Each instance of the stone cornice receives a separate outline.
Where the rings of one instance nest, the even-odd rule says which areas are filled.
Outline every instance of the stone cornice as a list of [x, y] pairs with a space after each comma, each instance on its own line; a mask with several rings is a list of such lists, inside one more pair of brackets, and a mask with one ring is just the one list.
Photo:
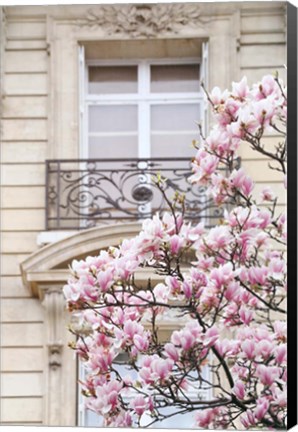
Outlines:
[[[9, 20], [27, 20], [31, 18], [41, 19], [45, 19], [46, 15], [50, 15], [56, 20], [67, 20], [83, 18], [86, 14], [86, 10], [103, 7], [107, 8], [113, 6], [121, 7], [125, 4], [116, 4], [112, 5], [111, 4], [93, 5], [57, 5], [13, 6], [4, 6]], [[230, 14], [237, 10], [246, 11], [254, 13], [260, 13], [270, 10], [272, 14], [279, 13], [279, 10], [286, 5], [286, 1], [245, 1], [243, 2], [201, 2], [189, 3], [177, 2], [171, 3], [179, 5], [183, 4], [187, 6], [196, 6], [201, 8], [201, 16], [221, 15]], [[146, 5], [147, 6], [154, 5], [154, 3], [147, 4], [141, 2], [133, 4], [140, 6]], [[160, 2], [158, 4], [164, 5], [169, 4]], [[130, 5], [128, 0], [126, 5]]]

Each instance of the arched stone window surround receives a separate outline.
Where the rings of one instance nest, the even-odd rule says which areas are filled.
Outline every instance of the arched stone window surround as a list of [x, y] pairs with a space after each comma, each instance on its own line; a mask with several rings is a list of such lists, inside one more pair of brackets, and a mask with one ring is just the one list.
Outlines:
[[[140, 222], [96, 227], [81, 231], [66, 238], [46, 246], [33, 253], [21, 265], [21, 269], [23, 281], [34, 297], [38, 297], [44, 306], [45, 314], [44, 364], [45, 379], [44, 384], [44, 415], [43, 424], [51, 426], [74, 426], [76, 422], [77, 389], [76, 366], [75, 356], [73, 352], [67, 345], [72, 339], [71, 334], [67, 331], [67, 326], [70, 320], [70, 316], [65, 307], [66, 303], [63, 294], [62, 289], [68, 278], [69, 274], [68, 263], [77, 258], [95, 254], [112, 245], [119, 245], [124, 238], [134, 237], [140, 230]], [[145, 280], [149, 275], [141, 271], [140, 278]]]
[[[122, 240], [135, 237], [141, 231], [141, 222], [130, 223], [101, 226], [81, 231], [43, 247], [29, 256], [21, 265], [21, 271], [24, 285], [28, 288], [32, 295], [40, 300], [44, 308], [45, 320], [44, 355], [44, 364], [43, 368], [45, 375], [44, 387], [45, 391], [44, 398], [44, 415], [43, 424], [51, 426], [76, 426], [77, 404], [77, 366], [74, 353], [67, 345], [73, 338], [67, 328], [72, 318], [66, 308], [66, 303], [62, 290], [70, 274], [68, 266], [74, 259], [82, 259], [88, 255], [95, 256], [100, 250], [119, 245]], [[164, 280], [163, 276], [156, 274], [148, 269], [140, 269], [134, 274], [139, 284], [145, 284], [150, 277], [151, 283], [157, 283]], [[167, 332], [173, 328], [173, 322], [163, 322], [158, 325], [163, 332]], [[185, 266], [187, 266], [188, 258], [186, 257]]]

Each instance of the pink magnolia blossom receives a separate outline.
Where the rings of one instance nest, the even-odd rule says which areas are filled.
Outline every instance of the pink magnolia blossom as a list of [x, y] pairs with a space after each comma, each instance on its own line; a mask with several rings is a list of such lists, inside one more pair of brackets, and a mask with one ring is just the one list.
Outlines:
[[246, 429], [249, 429], [257, 423], [257, 421], [252, 411], [251, 410], [247, 410], [242, 416], [241, 414], [240, 420], [243, 425]]
[[257, 406], [254, 411], [254, 415], [256, 419], [260, 421], [265, 415], [268, 411], [269, 407], [269, 402], [268, 400], [264, 398], [260, 398], [257, 402]]
[[225, 298], [229, 301], [236, 299], [240, 292], [240, 284], [237, 282], [233, 280], [228, 284], [228, 285], [224, 293]]
[[285, 342], [287, 337], [287, 326], [286, 322], [278, 320], [273, 323], [273, 325], [276, 339], [280, 341]]
[[226, 338], [225, 338], [221, 340], [218, 339], [215, 344], [215, 346], [220, 355], [224, 357], [227, 355], [229, 356], [233, 356], [237, 354], [239, 350], [239, 341], [235, 340], [230, 340]]
[[105, 292], [111, 287], [114, 282], [114, 272], [112, 268], [105, 270], [98, 273], [97, 277], [97, 281], [102, 291]]
[[126, 258], [126, 256], [119, 258], [115, 260], [115, 276], [120, 279], [122, 280], [126, 280], [135, 272], [139, 265], [138, 259], [132, 258], [128, 255]]
[[145, 399], [143, 395], [139, 395], [135, 397], [130, 404], [131, 408], [135, 411], [138, 416], [140, 416], [145, 412], [147, 408], [147, 404]]
[[263, 286], [267, 284], [267, 282], [268, 268], [264, 266], [260, 267], [251, 267], [248, 271], [248, 277], [251, 284], [256, 284], [263, 285]]
[[166, 284], [169, 288], [169, 292], [173, 295], [176, 296], [174, 295], [180, 294], [181, 290], [181, 283], [176, 277], [168, 276], [165, 278], [165, 282]]
[[191, 283], [187, 281], [184, 281], [182, 285], [183, 292], [186, 298], [186, 299], [190, 299], [192, 297], [193, 293], [193, 289]]
[[225, 103], [225, 113], [229, 114], [230, 118], [231, 121], [235, 119], [236, 119], [238, 111], [241, 105], [239, 101], [234, 98], [229, 98]]
[[147, 384], [157, 384], [158, 381], [162, 381], [167, 378], [172, 370], [174, 362], [171, 358], [165, 359], [161, 358], [156, 355], [152, 356], [147, 356], [143, 361], [143, 365], [139, 373], [140, 378]]
[[239, 316], [241, 320], [245, 325], [249, 325], [253, 318], [253, 311], [246, 308], [242, 306], [239, 311]]
[[254, 95], [257, 101], [258, 100], [263, 99], [277, 92], [279, 92], [278, 86], [272, 75], [268, 75], [264, 76], [259, 84], [254, 86]]
[[217, 412], [216, 410], [212, 409], [207, 409], [201, 411], [196, 414], [196, 421], [198, 426], [202, 428], [210, 427], [208, 426], [211, 424]]
[[244, 353], [247, 358], [248, 359], [250, 360], [254, 359], [255, 353], [255, 343], [251, 340], [244, 340], [246, 341], [242, 342], [241, 347], [242, 352]]
[[175, 219], [172, 214], [171, 214], [167, 212], [162, 216], [162, 222], [165, 230], [167, 234], [171, 236], [175, 234], [178, 229], [179, 233], [181, 229], [183, 224], [184, 224], [184, 220], [181, 214], [177, 214]]
[[180, 342], [182, 349], [187, 350], [189, 350], [195, 345], [196, 341], [195, 337], [188, 331], [185, 330], [182, 334], [181, 336]]
[[110, 367], [115, 356], [115, 355], [112, 351], [106, 350], [99, 346], [90, 353], [89, 354], [89, 360], [86, 364], [86, 367], [93, 371], [93, 373], [106, 372], [108, 371]]
[[287, 405], [287, 395], [285, 391], [276, 390], [274, 394], [274, 405], [276, 405], [282, 408], [285, 408]]
[[248, 95], [249, 91], [249, 88], [247, 84], [247, 78], [245, 75], [239, 83], [233, 82], [232, 85], [232, 93], [236, 95], [240, 98], [244, 98]]
[[127, 320], [124, 324], [123, 329], [124, 334], [128, 336], [129, 338], [133, 339], [135, 335], [139, 335], [144, 333], [144, 327], [140, 324], [136, 322], [131, 320]]
[[68, 300], [70, 302], [75, 302], [79, 299], [81, 295], [81, 291], [80, 288], [77, 283], [73, 283], [70, 279], [68, 282], [68, 284], [64, 285], [63, 289], [63, 293], [67, 301]]
[[185, 240], [189, 243], [193, 243], [200, 239], [201, 238], [203, 233], [204, 233], [204, 226], [203, 222], [201, 222], [194, 226], [190, 224], [184, 224], [181, 229], [181, 234]]
[[235, 384], [233, 388], [233, 392], [238, 399], [243, 400], [245, 397], [245, 387], [243, 382], [239, 380], [238, 380]]
[[171, 237], [169, 242], [170, 246], [170, 253], [174, 255], [177, 255], [182, 247], [184, 243], [184, 240], [177, 235], [176, 234], [172, 236]]
[[214, 87], [211, 92], [210, 94], [210, 98], [212, 102], [216, 105], [218, 105], [223, 104], [228, 97], [228, 91], [226, 90], [223, 92], [221, 91], [219, 87]]
[[230, 177], [230, 181], [233, 186], [241, 191], [245, 196], [249, 196], [251, 193], [253, 189], [254, 185], [252, 179], [246, 175], [245, 171], [241, 168], [238, 170], [234, 170]]
[[287, 347], [286, 344], [282, 344], [278, 346], [277, 346], [274, 351], [274, 355], [276, 359], [277, 364], [280, 365], [286, 362]]
[[149, 346], [149, 340], [146, 334], [141, 335], [137, 334], [136, 333], [133, 337], [133, 341], [134, 345], [140, 353], [141, 352], [146, 352]]
[[170, 358], [175, 362], [177, 362], [179, 359], [179, 353], [177, 348], [171, 343], [167, 343], [164, 348], [166, 355]]
[[284, 260], [279, 258], [273, 258], [272, 260], [271, 258], [268, 268], [270, 276], [274, 278], [275, 279], [283, 279], [285, 272], [286, 265]]
[[268, 125], [272, 119], [275, 112], [275, 109], [270, 100], [266, 99], [263, 99], [255, 103], [254, 112], [255, 112], [255, 116], [258, 122], [263, 126], [268, 126]]
[[219, 338], [219, 334], [218, 329], [214, 326], [210, 328], [209, 328], [204, 335], [204, 339], [203, 344], [206, 346], [210, 347], [214, 345], [218, 339]]
[[158, 284], [157, 284], [153, 290], [154, 295], [157, 302], [167, 303], [170, 291], [168, 286], [162, 283]]
[[105, 426], [112, 426], [116, 428], [119, 427], [131, 427], [133, 423], [133, 420], [131, 415], [129, 412], [122, 410], [121, 409], [114, 418], [109, 418], [109, 417], [105, 419]]
[[106, 415], [110, 411], [115, 409], [119, 405], [119, 401], [118, 397], [119, 393], [122, 388], [122, 383], [115, 380], [111, 380], [111, 381], [96, 388], [96, 399], [93, 403], [93, 408], [102, 415]]
[[194, 182], [207, 180], [215, 171], [218, 165], [219, 160], [217, 156], [213, 156], [199, 150], [197, 153], [196, 157], [193, 164], [193, 168], [195, 173], [191, 178], [191, 181]]
[[275, 198], [275, 196], [271, 188], [270, 187], [266, 187], [262, 189], [261, 193], [261, 197], [262, 201], [273, 201]]
[[213, 151], [220, 155], [224, 155], [231, 152], [232, 151], [236, 151], [239, 145], [239, 144], [238, 140], [231, 141], [231, 138], [227, 132], [222, 130], [218, 128], [213, 128], [215, 129], [212, 129], [209, 135], [206, 139], [206, 143], [207, 143], [209, 148]]
[[217, 288], [221, 288], [222, 286], [227, 284], [232, 281], [233, 277], [234, 277], [232, 265], [231, 263], [228, 263], [224, 265], [219, 267], [212, 270], [210, 274], [210, 280], [214, 283]]
[[225, 226], [219, 226], [212, 228], [207, 236], [206, 241], [209, 247], [213, 249], [217, 248], [218, 249], [222, 249], [227, 246], [231, 242], [232, 238], [232, 236], [230, 232], [229, 227]]
[[265, 339], [258, 342], [255, 347], [255, 353], [263, 358], [263, 360], [267, 360], [272, 354], [274, 347], [274, 343]]
[[244, 105], [239, 109], [238, 114], [238, 118], [236, 123], [238, 128], [242, 131], [241, 136], [242, 139], [245, 139], [247, 133], [251, 134], [255, 133], [258, 127], [258, 123], [252, 113], [251, 107], [247, 105]]
[[265, 385], [266, 386], [271, 386], [275, 381], [275, 380], [279, 378], [280, 374], [280, 370], [278, 367], [274, 366], [259, 365], [257, 368], [257, 375], [260, 379], [261, 383]]

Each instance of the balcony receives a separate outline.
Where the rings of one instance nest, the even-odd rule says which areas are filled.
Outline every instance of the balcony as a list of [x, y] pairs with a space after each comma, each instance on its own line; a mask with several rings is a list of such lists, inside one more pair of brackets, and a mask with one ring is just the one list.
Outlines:
[[150, 217], [156, 212], [162, 213], [169, 208], [163, 194], [155, 183], [158, 176], [164, 179], [163, 186], [164, 192], [170, 200], [177, 191], [185, 195], [185, 219], [196, 222], [204, 220], [206, 226], [213, 226], [221, 215], [224, 209], [218, 209], [206, 195], [206, 187], [190, 184], [189, 179], [192, 173], [189, 158], [155, 158], [153, 159], [114, 159], [50, 160], [46, 161], [46, 230], [73, 230], [90, 228], [100, 224], [106, 224], [117, 221], [140, 220]]

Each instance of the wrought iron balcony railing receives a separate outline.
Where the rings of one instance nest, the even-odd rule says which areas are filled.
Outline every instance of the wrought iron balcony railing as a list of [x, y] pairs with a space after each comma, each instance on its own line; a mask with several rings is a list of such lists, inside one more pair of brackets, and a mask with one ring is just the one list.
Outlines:
[[204, 219], [207, 226], [213, 226], [221, 215], [221, 212], [207, 196], [205, 187], [190, 184], [189, 179], [191, 171], [189, 158], [157, 158], [152, 159], [116, 159], [60, 160], [46, 160], [46, 229], [51, 230], [82, 229], [115, 220], [140, 220], [150, 217], [157, 211], [161, 213], [168, 209], [163, 194], [154, 182], [158, 175], [166, 179], [164, 183], [164, 190], [168, 197], [172, 198], [177, 190], [185, 195], [185, 218], [197, 222]]

